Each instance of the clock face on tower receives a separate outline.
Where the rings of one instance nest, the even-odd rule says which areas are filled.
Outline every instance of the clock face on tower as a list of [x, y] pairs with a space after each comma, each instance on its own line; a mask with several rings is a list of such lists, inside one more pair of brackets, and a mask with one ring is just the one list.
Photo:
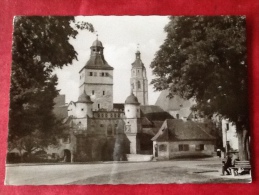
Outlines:
[[125, 125], [125, 132], [127, 133], [131, 132], [131, 130], [130, 125]]

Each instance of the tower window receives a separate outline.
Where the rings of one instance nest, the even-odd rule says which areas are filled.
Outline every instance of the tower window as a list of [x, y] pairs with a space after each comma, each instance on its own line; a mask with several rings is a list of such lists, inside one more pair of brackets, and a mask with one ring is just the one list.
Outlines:
[[95, 92], [93, 91], [95, 90], [92, 90], [92, 94], [93, 96]]
[[226, 130], [229, 130], [229, 123], [226, 123]]
[[98, 104], [98, 110], [100, 108], [100, 104]]
[[94, 72], [94, 76], [97, 76], [97, 74], [98, 73]]
[[105, 75], [105, 73], [103, 71], [102, 74], [103, 78]]
[[81, 110], [82, 111], [84, 111], [83, 107]]
[[105, 95], [105, 91], [103, 91], [103, 95]]
[[138, 88], [140, 89], [141, 88], [141, 84], [139, 80], [138, 82]]
[[93, 76], [93, 72], [89, 72], [89, 76]]
[[107, 78], [109, 75], [109, 73], [107, 72], [105, 74]]

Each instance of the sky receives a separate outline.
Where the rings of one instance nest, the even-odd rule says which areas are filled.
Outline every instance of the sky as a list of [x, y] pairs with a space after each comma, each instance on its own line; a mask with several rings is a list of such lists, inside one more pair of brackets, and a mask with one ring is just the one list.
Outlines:
[[[79, 70], [84, 67], [90, 56], [90, 48], [92, 44], [96, 39], [96, 34], [98, 34], [98, 39], [103, 43], [105, 60], [114, 68], [113, 87], [113, 103], [123, 103], [130, 94], [130, 75], [131, 65], [135, 59], [135, 53], [137, 50], [137, 46], [139, 43], [139, 50], [141, 53], [141, 58], [146, 68], [147, 72], [148, 82], [150, 83], [153, 77], [150, 65], [156, 53], [166, 37], [164, 30], [165, 25], [169, 22], [168, 16], [78, 16], [75, 21], [85, 21], [91, 23], [97, 33], [92, 33], [86, 30], [79, 30], [79, 33], [75, 39], [70, 38], [70, 42], [74, 47], [78, 55], [78, 60], [74, 60], [72, 64], [61, 69], [56, 69], [55, 72], [57, 74], [59, 81], [57, 88], [60, 89], [60, 94], [66, 94], [66, 103], [77, 100], [79, 93]], [[160, 93], [161, 92], [154, 92], [154, 87], [150, 84], [148, 88], [149, 104], [154, 105]]]

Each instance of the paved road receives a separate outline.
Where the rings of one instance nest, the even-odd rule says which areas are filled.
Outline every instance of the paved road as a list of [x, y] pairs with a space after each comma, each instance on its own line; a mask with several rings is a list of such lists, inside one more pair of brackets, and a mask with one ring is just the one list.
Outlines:
[[[178, 167], [184, 169], [189, 170], [187, 169], [204, 170], [206, 166], [206, 170], [214, 170], [214, 171], [205, 173], [205, 176], [211, 176], [209, 177], [219, 178], [219, 172], [215, 174], [215, 169], [216, 170], [220, 171], [220, 161], [217, 159], [206, 159], [202, 160], [190, 161], [185, 160], [179, 161], [167, 161], [145, 162], [131, 163], [133, 162], [119, 163], [109, 162], [105, 163], [85, 164], [65, 164], [31, 165], [6, 165], [6, 179], [5, 183], [8, 185], [54, 185], [74, 183], [77, 181], [83, 180], [98, 176], [105, 175], [111, 175], [112, 180], [112, 175], [125, 172], [146, 170], [150, 170], [151, 173], [153, 169], [163, 168]], [[177, 173], [173, 176], [177, 177]]]

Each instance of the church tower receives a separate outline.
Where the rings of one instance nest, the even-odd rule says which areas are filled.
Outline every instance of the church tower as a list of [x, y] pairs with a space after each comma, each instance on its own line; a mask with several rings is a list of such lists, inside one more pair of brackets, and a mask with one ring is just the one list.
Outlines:
[[136, 96], [138, 100], [141, 105], [148, 105], [148, 82], [146, 74], [146, 69], [144, 65], [141, 60], [141, 55], [140, 51], [137, 51], [136, 54], [136, 58], [134, 62], [132, 63], [131, 76], [130, 81], [131, 87], [135, 96]]
[[80, 73], [80, 78], [79, 95], [84, 94], [84, 90], [91, 98], [94, 103], [92, 104], [93, 110], [97, 110], [102, 109], [109, 110], [113, 109], [113, 68], [105, 60], [103, 52], [104, 48], [101, 41], [95, 40], [90, 48], [91, 52], [90, 58], [84, 67], [80, 70], [79, 75]]

